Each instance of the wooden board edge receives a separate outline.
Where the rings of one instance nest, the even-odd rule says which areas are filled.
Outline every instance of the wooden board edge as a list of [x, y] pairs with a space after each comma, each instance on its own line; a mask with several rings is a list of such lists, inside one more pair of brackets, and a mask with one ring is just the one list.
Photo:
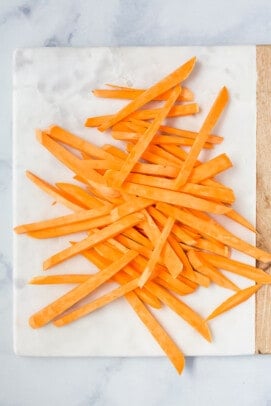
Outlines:
[[[257, 117], [256, 138], [257, 142], [256, 151], [257, 195], [256, 210], [257, 216], [256, 221], [257, 235], [256, 240], [259, 247], [267, 251], [271, 252], [271, 162], [270, 158], [271, 154], [271, 45], [256, 46], [257, 86], [257, 93], [256, 97], [257, 105]], [[255, 353], [260, 354], [271, 354], [271, 285], [264, 285], [256, 295], [255, 332]], [[261, 264], [257, 262], [257, 265], [271, 274], [271, 266]]]

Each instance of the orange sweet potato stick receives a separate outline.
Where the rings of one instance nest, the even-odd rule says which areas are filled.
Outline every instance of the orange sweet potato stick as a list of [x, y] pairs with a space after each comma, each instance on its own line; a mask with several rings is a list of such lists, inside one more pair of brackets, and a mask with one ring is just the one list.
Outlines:
[[[93, 94], [97, 97], [105, 98], [122, 99], [133, 100], [147, 90], [145, 89], [128, 88], [122, 87], [118, 87], [114, 86], [115, 88], [114, 90], [102, 89], [97, 89], [93, 90]], [[177, 100], [178, 101], [194, 101], [194, 95], [192, 91], [186, 87], [182, 87], [181, 93]], [[157, 96], [153, 100], [157, 101], [161, 101], [166, 100], [169, 96], [169, 91]]]
[[91, 277], [91, 274], [62, 274], [58, 275], [54, 275], [38, 276], [31, 278], [31, 280], [27, 283], [32, 284], [38, 285], [51, 284], [77, 284], [85, 282], [85, 281]]
[[221, 273], [214, 267], [206, 263], [199, 255], [196, 251], [192, 250], [191, 249], [188, 253], [188, 257], [195, 270], [199, 271], [198, 272], [203, 274], [212, 280], [214, 283], [227, 289], [231, 289], [232, 290], [237, 291], [240, 289], [236, 285]]
[[103, 227], [112, 223], [128, 215], [141, 210], [152, 204], [152, 200], [137, 198], [132, 202], [128, 201], [112, 209], [110, 206], [108, 206], [96, 209], [85, 211], [51, 220], [44, 221], [39, 223], [34, 223], [17, 227], [15, 230], [17, 233], [28, 232], [29, 235], [35, 238], [50, 238], [92, 229], [96, 227]]
[[[178, 239], [185, 243], [189, 245], [192, 245], [196, 243], [195, 239], [190, 237], [190, 234], [188, 233], [182, 228], [177, 224], [174, 224], [172, 228], [172, 233], [175, 234]], [[149, 213], [157, 223], [162, 226], [166, 226], [165, 225], [167, 218], [166, 216], [165, 216], [153, 206], [151, 206], [147, 209]]]
[[236, 293], [230, 297], [215, 309], [207, 318], [207, 320], [210, 320], [224, 313], [242, 303], [247, 300], [260, 289], [262, 285], [258, 284], [254, 285], [256, 286], [251, 286], [242, 290], [240, 290]]
[[139, 185], [135, 183], [129, 182], [125, 182], [123, 186], [124, 191], [130, 194], [152, 199], [153, 200], [172, 204], [184, 207], [193, 208], [204, 211], [216, 214], [222, 214], [226, 213], [231, 210], [230, 208], [222, 205], [218, 203], [201, 198], [193, 196], [191, 194], [168, 190], [163, 189], [155, 187], [143, 185]]
[[212, 265], [225, 270], [239, 275], [252, 280], [260, 284], [266, 284], [271, 283], [271, 275], [268, 274], [260, 269], [247, 264], [245, 264], [235, 260], [210, 253], [201, 252], [197, 254], [202, 258], [208, 263], [212, 264]]
[[[132, 113], [159, 95], [164, 93], [178, 84], [187, 78], [193, 69], [195, 64], [196, 58], [194, 57], [170, 74], [149, 88], [135, 99], [129, 103], [112, 117], [112, 118], [108, 120], [99, 127], [100, 130], [103, 131], [111, 127], [118, 122], [124, 119]], [[179, 97], [179, 94], [176, 96]]]
[[165, 352], [179, 373], [181, 373], [184, 367], [185, 359], [182, 353], [175, 343], [168, 335], [166, 332], [138, 297], [135, 292], [130, 292], [125, 295], [125, 298], [134, 310], [140, 319], [150, 332], [157, 342]]
[[107, 205], [109, 207], [113, 207], [108, 202], [104, 200], [98, 199], [92, 195], [87, 191], [79, 186], [74, 184], [61, 182], [57, 182], [59, 183], [56, 183], [57, 188], [64, 192], [69, 196], [72, 196], [70, 197], [76, 196], [76, 200], [78, 200], [84, 207], [89, 209], [96, 208]]
[[[82, 254], [88, 261], [93, 263], [96, 267], [102, 270], [112, 263], [112, 261], [116, 260], [116, 254], [113, 259], [114, 260], [109, 260], [103, 256], [102, 256], [96, 251], [98, 246], [100, 246], [100, 243], [94, 248], [96, 249], [92, 248], [83, 252]], [[137, 287], [134, 291], [139, 298], [145, 303], [149, 305], [154, 308], [161, 309], [162, 305], [159, 299], [148, 290], [145, 287], [141, 289]], [[132, 266], [128, 264], [128, 265], [123, 268], [123, 270], [114, 275], [111, 279], [121, 285], [122, 285], [132, 279], [129, 276], [136, 277], [139, 275], [134, 275]]]
[[57, 264], [62, 262], [72, 257], [93, 246], [100, 242], [105, 240], [120, 233], [126, 229], [138, 223], [144, 219], [144, 215], [139, 213], [135, 213], [127, 216], [114, 223], [107, 226], [72, 246], [65, 249], [57, 253], [43, 262], [43, 269], [46, 270]]
[[[253, 246], [237, 237], [221, 226], [219, 227], [209, 222], [199, 218], [176, 207], [169, 205], [165, 203], [158, 203], [157, 208], [167, 215], [171, 215], [177, 220], [185, 224], [189, 225], [203, 233], [225, 244], [259, 260], [266, 263], [271, 262], [271, 254], [264, 251], [258, 248]], [[227, 259], [223, 257], [225, 260]]]
[[202, 148], [213, 128], [218, 120], [228, 101], [228, 93], [227, 88], [223, 87], [213, 105], [199, 132], [199, 134], [194, 143], [189, 153], [187, 158], [184, 163], [178, 176], [176, 179], [175, 185], [176, 189], [185, 184], [190, 175], [195, 163]]
[[[235, 201], [235, 196], [231, 188], [222, 188], [214, 186], [208, 186], [200, 185], [192, 183], [187, 183], [178, 190], [181, 192], [188, 193], [196, 196], [209, 199], [231, 204]], [[142, 174], [131, 174], [127, 177], [127, 181], [130, 182], [141, 185], [151, 186], [170, 190], [174, 190], [174, 180], [160, 177], [156, 176], [150, 176]], [[107, 180], [111, 174], [108, 174]]]
[[75, 321], [108, 304], [130, 292], [134, 290], [138, 285], [138, 279], [134, 279], [119, 287], [110, 291], [110, 292], [96, 299], [89, 303], [83, 305], [76, 309], [69, 312], [63, 316], [54, 321], [54, 326], [60, 327], [68, 324]]
[[170, 217], [169, 217], [161, 233], [159, 240], [158, 240], [152, 253], [147, 265], [144, 270], [140, 278], [139, 279], [139, 287], [141, 287], [142, 288], [145, 284], [151, 277], [154, 271], [155, 266], [159, 259], [160, 255], [169, 235], [174, 224], [174, 219]]
[[129, 302], [136, 312], [138, 316], [148, 329], [149, 331], [174, 365], [179, 374], [181, 373], [184, 367], [185, 363], [185, 359], [181, 351], [170, 337], [154, 317], [147, 309], [141, 301], [133, 292], [129, 292], [131, 293], [126, 294], [126, 298]]
[[151, 125], [146, 131], [143, 138], [135, 145], [123, 164], [120, 173], [115, 178], [113, 182], [110, 182], [113, 187], [120, 187], [131, 171], [136, 163], [143, 153], [147, 148], [158, 129], [161, 122], [167, 115], [170, 109], [176, 100], [180, 92], [180, 88], [176, 87], [172, 90], [170, 97], [166, 102], [164, 106], [161, 111], [156, 117]]
[[41, 131], [37, 130], [37, 138], [42, 145], [48, 150], [61, 162], [71, 170], [84, 178], [89, 182], [89, 184], [101, 191], [103, 194], [114, 197], [118, 197], [119, 193], [112, 189], [107, 187], [104, 181], [103, 177], [94, 170], [90, 168], [86, 168], [84, 165], [84, 161], [79, 159], [73, 154], [55, 141], [49, 136], [45, 133]]
[[[187, 104], [181, 105], [176, 105], [172, 107], [169, 111], [167, 115], [169, 117], [173, 117], [193, 115], [199, 112], [199, 107], [197, 103], [191, 103]], [[128, 117], [129, 119], [134, 118], [142, 120], [147, 120], [154, 119], [157, 115], [161, 113], [161, 108], [157, 109], [145, 109], [139, 110], [135, 112]], [[96, 127], [100, 128], [99, 126], [101, 125], [109, 119], [115, 117], [111, 115], [106, 115], [103, 116], [90, 117], [86, 119], [85, 124], [86, 127]]]
[[87, 154], [92, 157], [109, 160], [109, 161], [113, 161], [111, 154], [107, 152], [101, 148], [87, 141], [56, 125], [51, 125], [45, 132], [50, 135], [50, 137], [57, 141], [59, 141], [67, 145]]
[[69, 196], [42, 179], [37, 176], [31, 172], [30, 171], [26, 171], [26, 175], [28, 179], [29, 179], [38, 187], [54, 198], [56, 201], [62, 204], [68, 208], [74, 211], [80, 211], [85, 207], [78, 202], [75, 202], [73, 198], [69, 197]]

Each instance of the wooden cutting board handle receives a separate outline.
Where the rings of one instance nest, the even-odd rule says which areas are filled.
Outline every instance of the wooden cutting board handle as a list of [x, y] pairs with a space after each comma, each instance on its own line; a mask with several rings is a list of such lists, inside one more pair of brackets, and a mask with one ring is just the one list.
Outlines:
[[[258, 78], [257, 83], [257, 180], [257, 203], [256, 208], [257, 218], [256, 222], [257, 234], [257, 246], [271, 252], [271, 45], [256, 46], [256, 57]], [[271, 286], [265, 286], [257, 293], [256, 300], [255, 347], [256, 353], [265, 354], [271, 353]], [[266, 270], [271, 274], [271, 265], [263, 267], [257, 264], [261, 268]]]

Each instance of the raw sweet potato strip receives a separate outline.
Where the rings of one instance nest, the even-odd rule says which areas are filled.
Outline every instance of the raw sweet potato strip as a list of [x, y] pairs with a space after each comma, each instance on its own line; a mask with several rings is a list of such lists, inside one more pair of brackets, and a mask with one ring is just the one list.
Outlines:
[[[159, 95], [164, 93], [178, 84], [187, 78], [193, 69], [197, 58], [194, 57], [181, 66], [173, 72], [159, 81], [155, 84], [150, 87], [135, 99], [129, 103], [115, 114], [112, 118], [108, 120], [101, 125], [99, 129], [103, 131], [111, 127], [118, 122], [124, 119], [132, 113], [149, 102]], [[169, 95], [168, 99], [171, 97]], [[179, 94], [176, 96], [179, 97]]]
[[[141, 290], [146, 289], [153, 294], [153, 284], [159, 283], [160, 285], [165, 286], [165, 280], [166, 282], [166, 286], [170, 286], [175, 292], [181, 295], [188, 294], [194, 291], [196, 286], [187, 285], [187, 283], [174, 279], [167, 273], [166, 269], [162, 267], [162, 269], [159, 269], [159, 276], [155, 277], [155, 279], [152, 279], [152, 284], [148, 281]], [[125, 245], [121, 244], [116, 245], [116, 238], [112, 242], [110, 238], [109, 242], [98, 244], [95, 248], [101, 255], [112, 260], [120, 256], [128, 250]], [[138, 278], [142, 273], [142, 269], [147, 265], [147, 261], [143, 259], [139, 254], [138, 257], [129, 265], [124, 268], [124, 271], [128, 274], [133, 278]]]
[[176, 87], [171, 91], [169, 99], [165, 103], [164, 107], [162, 108], [160, 113], [156, 116], [151, 125], [146, 131], [142, 139], [135, 145], [123, 164], [120, 172], [111, 184], [114, 187], [120, 187], [135, 165], [142, 154], [147, 148], [158, 129], [161, 122], [167, 115], [171, 107], [174, 103], [180, 92], [180, 88]]
[[208, 277], [212, 281], [218, 285], [231, 290], [237, 291], [240, 289], [233, 282], [221, 273], [214, 267], [205, 262], [199, 255], [196, 251], [192, 250], [191, 249], [188, 253], [188, 257], [195, 270], [199, 271], [198, 272], [203, 274]]
[[[192, 245], [196, 243], [194, 239], [190, 237], [190, 235], [177, 224], [174, 224], [172, 228], [172, 233], [176, 235], [176, 237], [183, 242], [189, 245]], [[164, 226], [166, 222], [167, 218], [167, 217], [163, 215], [160, 211], [158, 211], [155, 207], [151, 206], [147, 210], [156, 222], [162, 226]]]
[[[122, 90], [133, 91], [138, 91], [140, 90], [142, 92], [146, 90], [146, 89], [130, 87], [128, 87], [112, 84], [107, 83], [106, 86], [110, 87], [110, 88]], [[184, 94], [192, 100], [194, 100], [194, 94], [191, 90], [186, 87], [182, 87], [182, 95], [179, 96], [182, 97], [183, 97]], [[168, 95], [169, 91], [167, 91], [162, 95], [156, 96], [159, 97], [163, 97], [168, 98]], [[162, 100], [161, 98], [160, 100]], [[183, 99], [182, 101], [184, 101]], [[189, 101], [188, 99], [187, 101]]]
[[209, 135], [214, 127], [226, 105], [228, 101], [228, 93], [227, 88], [223, 87], [220, 92], [215, 101], [201, 128], [197, 137], [189, 153], [187, 158], [184, 163], [178, 176], [175, 183], [176, 189], [185, 184], [190, 175], [196, 161], [201, 150]]
[[[165, 159], [168, 164], [174, 164], [178, 166], [179, 167], [181, 166], [182, 162], [179, 158], [176, 157], [172, 154], [166, 151], [161, 147], [157, 145], [150, 145], [147, 151], [146, 152], [154, 154], [160, 157]], [[128, 143], [127, 145], [127, 149], [130, 153], [132, 149], [133, 151], [133, 144]], [[142, 158], [146, 159], [145, 158], [146, 155], [142, 154]]]
[[162, 250], [166, 243], [168, 237], [174, 224], [174, 219], [170, 217], [169, 217], [161, 233], [160, 237], [155, 246], [152, 253], [147, 265], [139, 279], [139, 287], [141, 287], [142, 288], [145, 284], [151, 277], [154, 271], [155, 266], [161, 254]]
[[[125, 295], [125, 298], [132, 307], [138, 316], [145, 325], [172, 362], [174, 366], [175, 366], [179, 373], [181, 373], [184, 366], [185, 361], [184, 357], [176, 345], [167, 334], [154, 317], [148, 310], [139, 298], [135, 292], [130, 292]], [[86, 251], [82, 254], [85, 255]], [[118, 277], [118, 274], [114, 275]], [[108, 260], [106, 263], [108, 264]]]
[[242, 303], [247, 300], [260, 289], [262, 285], [258, 284], [255, 285], [241, 290], [240, 290], [236, 293], [230, 297], [220, 305], [208, 316], [206, 320], [210, 320], [224, 313]]
[[[157, 208], [167, 215], [171, 215], [175, 217], [175, 219], [183, 223], [191, 226], [197, 230], [225, 244], [259, 260], [266, 263], [271, 262], [271, 254], [268, 253], [242, 240], [236, 236], [231, 233], [222, 226], [218, 227], [217, 225], [202, 219], [171, 205], [164, 203], [158, 203]], [[227, 259], [223, 257], [225, 260]]]
[[[192, 183], [187, 183], [178, 190], [178, 191], [191, 194], [200, 197], [218, 201], [231, 204], [235, 201], [235, 196], [231, 188], [223, 188], [208, 186], [200, 185]], [[174, 190], [174, 180], [165, 178], [164, 177], [144, 175], [142, 174], [134, 174], [132, 173], [127, 177], [127, 181], [141, 185], [151, 186], [170, 190]], [[110, 173], [107, 174], [107, 180], [110, 176]]]
[[[183, 269], [183, 265], [179, 258], [175, 252], [166, 240], [161, 250], [161, 258], [163, 263], [168, 269], [170, 273], [175, 279]], [[161, 234], [162, 230], [160, 230], [156, 223], [146, 210], [144, 210], [144, 214], [147, 221], [142, 222], [142, 226], [146, 234], [152, 243], [155, 251], [157, 246], [161, 243]], [[168, 227], [168, 217], [164, 224], [163, 228]], [[173, 224], [170, 230], [175, 225], [173, 220]], [[151, 259], [151, 255], [149, 259]]]
[[[136, 163], [132, 170], [132, 172], [136, 173], [140, 173], [160, 176], [164, 176], [173, 178], [177, 176], [178, 172], [178, 169], [174, 166], [168, 165], [168, 162], [163, 162], [162, 166], [158, 164]], [[109, 151], [112, 155], [119, 157], [123, 159], [126, 159], [128, 155], [126, 153], [114, 146], [104, 145], [105, 149]]]
[[[196, 132], [180, 129], [168, 126], [162, 125], [159, 130], [167, 134], [172, 135], [194, 139], [198, 136], [198, 133]], [[208, 136], [207, 141], [210, 143], [216, 144], [220, 144], [223, 140], [223, 137], [211, 134], [211, 135]]]
[[[155, 280], [161, 285], [168, 288], [173, 291], [181, 295], [191, 293], [191, 287], [193, 290], [198, 286], [185, 278], [178, 279], [174, 279], [167, 271], [165, 267], [157, 263], [156, 266], [156, 271], [159, 276], [155, 276]], [[147, 260], [142, 257], [144, 256], [148, 259], [152, 252], [145, 247], [129, 239], [124, 237], [123, 234], [115, 237], [114, 241], [114, 245], [115, 249], [120, 249], [122, 253], [127, 251], [127, 248], [136, 250], [140, 254], [133, 262], [133, 267], [141, 274], [143, 269], [147, 266]], [[104, 250], [108, 243], [104, 243], [101, 245], [99, 245], [99, 250], [105, 254]], [[138, 277], [134, 273], [130, 273], [134, 277]], [[106, 256], [110, 255], [107, 250]], [[146, 285], [148, 289], [148, 281]], [[116, 239], [118, 243], [116, 246]], [[145, 249], [148, 253], [144, 251]], [[113, 254], [116, 255], [116, 253]], [[186, 288], [189, 287], [189, 289]]]
[[129, 182], [125, 182], [123, 186], [123, 190], [127, 193], [151, 199], [184, 207], [193, 208], [204, 211], [217, 214], [223, 214], [231, 210], [229, 208], [218, 203], [201, 198], [193, 196], [191, 194], [168, 190], [160, 188], [149, 186], [143, 185], [139, 185], [135, 183]]
[[38, 285], [49, 284], [77, 284], [85, 282], [85, 281], [91, 277], [91, 274], [62, 274], [58, 275], [52, 275], [38, 276], [31, 278], [31, 280], [27, 283], [32, 284]]
[[153, 289], [161, 300], [174, 311], [182, 317], [186, 322], [192, 326], [207, 340], [211, 342], [211, 334], [207, 324], [203, 320], [196, 312], [179, 299], [176, 298], [166, 290], [161, 287]]
[[110, 207], [112, 206], [106, 201], [104, 199], [103, 201], [98, 199], [92, 195], [84, 189], [77, 185], [69, 183], [58, 182], [56, 185], [61, 191], [63, 191], [72, 197], [72, 196], [76, 196], [76, 198], [81, 204], [85, 206], [89, 209], [96, 208], [106, 205]]
[[77, 286], [70, 291], [53, 302], [36, 313], [30, 318], [29, 322], [32, 328], [39, 328], [43, 326], [51, 321], [56, 317], [61, 314], [68, 309], [92, 292], [113, 276], [126, 265], [134, 259], [138, 254], [134, 251], [129, 251], [128, 253], [123, 255], [121, 259], [113, 263], [103, 270], [92, 276], [85, 282]]
[[[162, 134], [160, 135], [156, 135], [152, 141], [151, 144], [161, 145], [165, 144], [169, 144], [188, 146], [192, 146], [194, 141], [193, 139], [185, 138], [186, 137], [170, 136]], [[135, 142], [142, 138], [143, 133], [133, 132], [112, 131], [112, 137], [117, 140]], [[211, 149], [213, 148], [213, 144], [206, 142], [202, 148]]]
[[73, 199], [69, 198], [69, 196], [56, 188], [52, 185], [35, 175], [29, 171], [26, 171], [26, 175], [28, 179], [29, 179], [37, 186], [51, 196], [58, 202], [62, 204], [68, 208], [74, 211], [81, 211], [84, 206], [78, 203], [73, 201]]
[[139, 213], [135, 213], [127, 216], [114, 223], [107, 226], [77, 243], [72, 246], [65, 249], [57, 253], [44, 261], [43, 265], [43, 269], [46, 270], [57, 264], [62, 262], [97, 244], [98, 243], [103, 241], [120, 233], [126, 229], [138, 223], [144, 219], [143, 215]]
[[211, 264], [216, 267], [239, 275], [249, 279], [253, 280], [258, 283], [262, 284], [266, 284], [271, 283], [271, 276], [259, 268], [254, 267], [252, 266], [232, 259], [209, 253], [199, 252], [198, 254], [200, 258], [203, 258], [206, 262]]
[[[141, 135], [150, 124], [147, 120], [141, 120], [133, 118], [130, 118], [129, 121], [119, 123], [112, 127], [112, 136], [115, 131], [120, 132], [131, 132], [131, 129], [135, 133], [140, 133]], [[180, 129], [175, 128], [167, 126], [161, 125], [159, 128], [159, 133], [165, 135], [173, 135], [173, 139], [179, 137], [189, 139], [193, 141], [197, 136], [199, 134], [196, 132]], [[209, 143], [214, 144], [218, 144], [223, 141], [223, 137], [215, 135], [209, 135], [207, 141]]]
[[247, 228], [253, 232], [256, 232], [256, 229], [254, 225], [252, 224], [245, 218], [239, 213], [233, 209], [224, 215], [228, 216], [227, 217], [236, 222]]
[[119, 287], [114, 289], [100, 297], [88, 303], [81, 306], [80, 307], [65, 314], [61, 317], [55, 320], [53, 324], [58, 327], [66, 325], [77, 320], [106, 305], [123, 296], [129, 292], [133, 291], [138, 285], [138, 279], [134, 279], [124, 284]]
[[[188, 104], [180, 105], [176, 105], [171, 108], [168, 113], [166, 117], [173, 117], [193, 115], [199, 112], [199, 107], [197, 103], [190, 103]], [[156, 116], [161, 113], [161, 107], [156, 109], [145, 109], [139, 110], [131, 114], [128, 118], [133, 118], [145, 120], [155, 119]], [[86, 127], [98, 127], [99, 130], [103, 124], [115, 117], [112, 115], [105, 115], [103, 116], [90, 117], [86, 119], [85, 124]]]
[[56, 125], [53, 125], [46, 129], [46, 133], [50, 135], [50, 137], [67, 145], [87, 154], [92, 157], [113, 161], [112, 156], [108, 152], [84, 139], [79, 137], [60, 127]]
[[[113, 262], [116, 259], [110, 260], [97, 252], [97, 245], [94, 250], [93, 248], [83, 252], [82, 255], [89, 261], [93, 263], [101, 270]], [[162, 307], [162, 304], [158, 298], [154, 295], [149, 290], [144, 287], [143, 289], [137, 288], [133, 291], [143, 302], [149, 305], [154, 308], [159, 309]], [[121, 285], [128, 282], [128, 280], [131, 280], [131, 275], [133, 279], [134, 277], [133, 268], [129, 263], [123, 270], [114, 275], [112, 279], [115, 282]]]
[[[150, 286], [153, 293], [163, 302], [167, 305], [175, 312], [179, 315], [191, 325], [205, 338], [209, 341], [211, 341], [211, 335], [209, 330], [207, 324], [205, 324], [202, 318], [192, 309], [169, 293], [163, 288], [159, 286], [152, 281], [148, 281], [145, 286]], [[101, 246], [102, 251], [106, 256], [111, 255]], [[133, 262], [138, 262], [140, 256], [137, 256]], [[142, 272], [142, 262], [139, 266], [140, 272]], [[133, 274], [134, 277], [137, 277], [138, 275]], [[113, 252], [113, 256], [116, 254]]]
[[190, 244], [197, 248], [203, 250], [204, 250], [220, 255], [227, 257], [229, 256], [229, 250], [227, 246], [215, 240], [213, 241], [210, 240], [205, 238], [201, 238], [197, 240], [195, 244]]
[[85, 169], [84, 165], [84, 161], [79, 159], [73, 154], [55, 141], [49, 136], [45, 133], [41, 131], [37, 130], [36, 134], [39, 141], [44, 147], [48, 150], [61, 162], [72, 171], [81, 176], [87, 180], [89, 184], [96, 188], [104, 194], [110, 196], [114, 197], [118, 197], [119, 193], [111, 188], [107, 187], [104, 181], [103, 177], [94, 170], [90, 168]]
[[[93, 94], [97, 97], [105, 98], [122, 99], [133, 100], [139, 96], [146, 91], [145, 89], [127, 88], [123, 88], [121, 87], [113, 90], [103, 89], [97, 89], [93, 90]], [[194, 95], [192, 91], [188, 88], [182, 87], [181, 93], [177, 100], [178, 101], [194, 101]], [[166, 100], [169, 96], [169, 91], [168, 91], [160, 95], [151, 100], [157, 101], [161, 101]]]
[[62, 216], [47, 220], [31, 223], [21, 225], [14, 228], [14, 231], [18, 234], [25, 233], [30, 231], [34, 231], [57, 227], [65, 225], [70, 225], [87, 220], [94, 219], [101, 217], [110, 213], [110, 207], [101, 207], [101, 208], [86, 210], [78, 211], [73, 214], [65, 215], [67, 216]]

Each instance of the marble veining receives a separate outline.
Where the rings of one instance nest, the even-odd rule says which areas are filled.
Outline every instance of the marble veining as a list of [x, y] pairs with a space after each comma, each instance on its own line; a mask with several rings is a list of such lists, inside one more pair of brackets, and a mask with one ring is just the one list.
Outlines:
[[[0, 72], [1, 83], [0, 102], [0, 122], [1, 126], [0, 145], [0, 180], [0, 330], [0, 404], [5, 406], [62, 405], [65, 398], [65, 406], [115, 406], [147, 404], [153, 406], [205, 405], [264, 406], [271, 404], [270, 379], [271, 356], [231, 357], [188, 357], [185, 373], [179, 378], [165, 357], [147, 358], [22, 358], [14, 355], [12, 345], [12, 207], [10, 178], [12, 134], [12, 100], [11, 96], [12, 82], [12, 53], [15, 48], [39, 46], [99, 46], [134, 45], [180, 45], [259, 44], [270, 43], [271, 1], [231, 0], [218, 2], [194, 0], [189, 2], [176, 0], [125, 1], [115, 0], [57, 0], [0, 0], [0, 53], [1, 57]], [[77, 14], [78, 20], [71, 24]]]

